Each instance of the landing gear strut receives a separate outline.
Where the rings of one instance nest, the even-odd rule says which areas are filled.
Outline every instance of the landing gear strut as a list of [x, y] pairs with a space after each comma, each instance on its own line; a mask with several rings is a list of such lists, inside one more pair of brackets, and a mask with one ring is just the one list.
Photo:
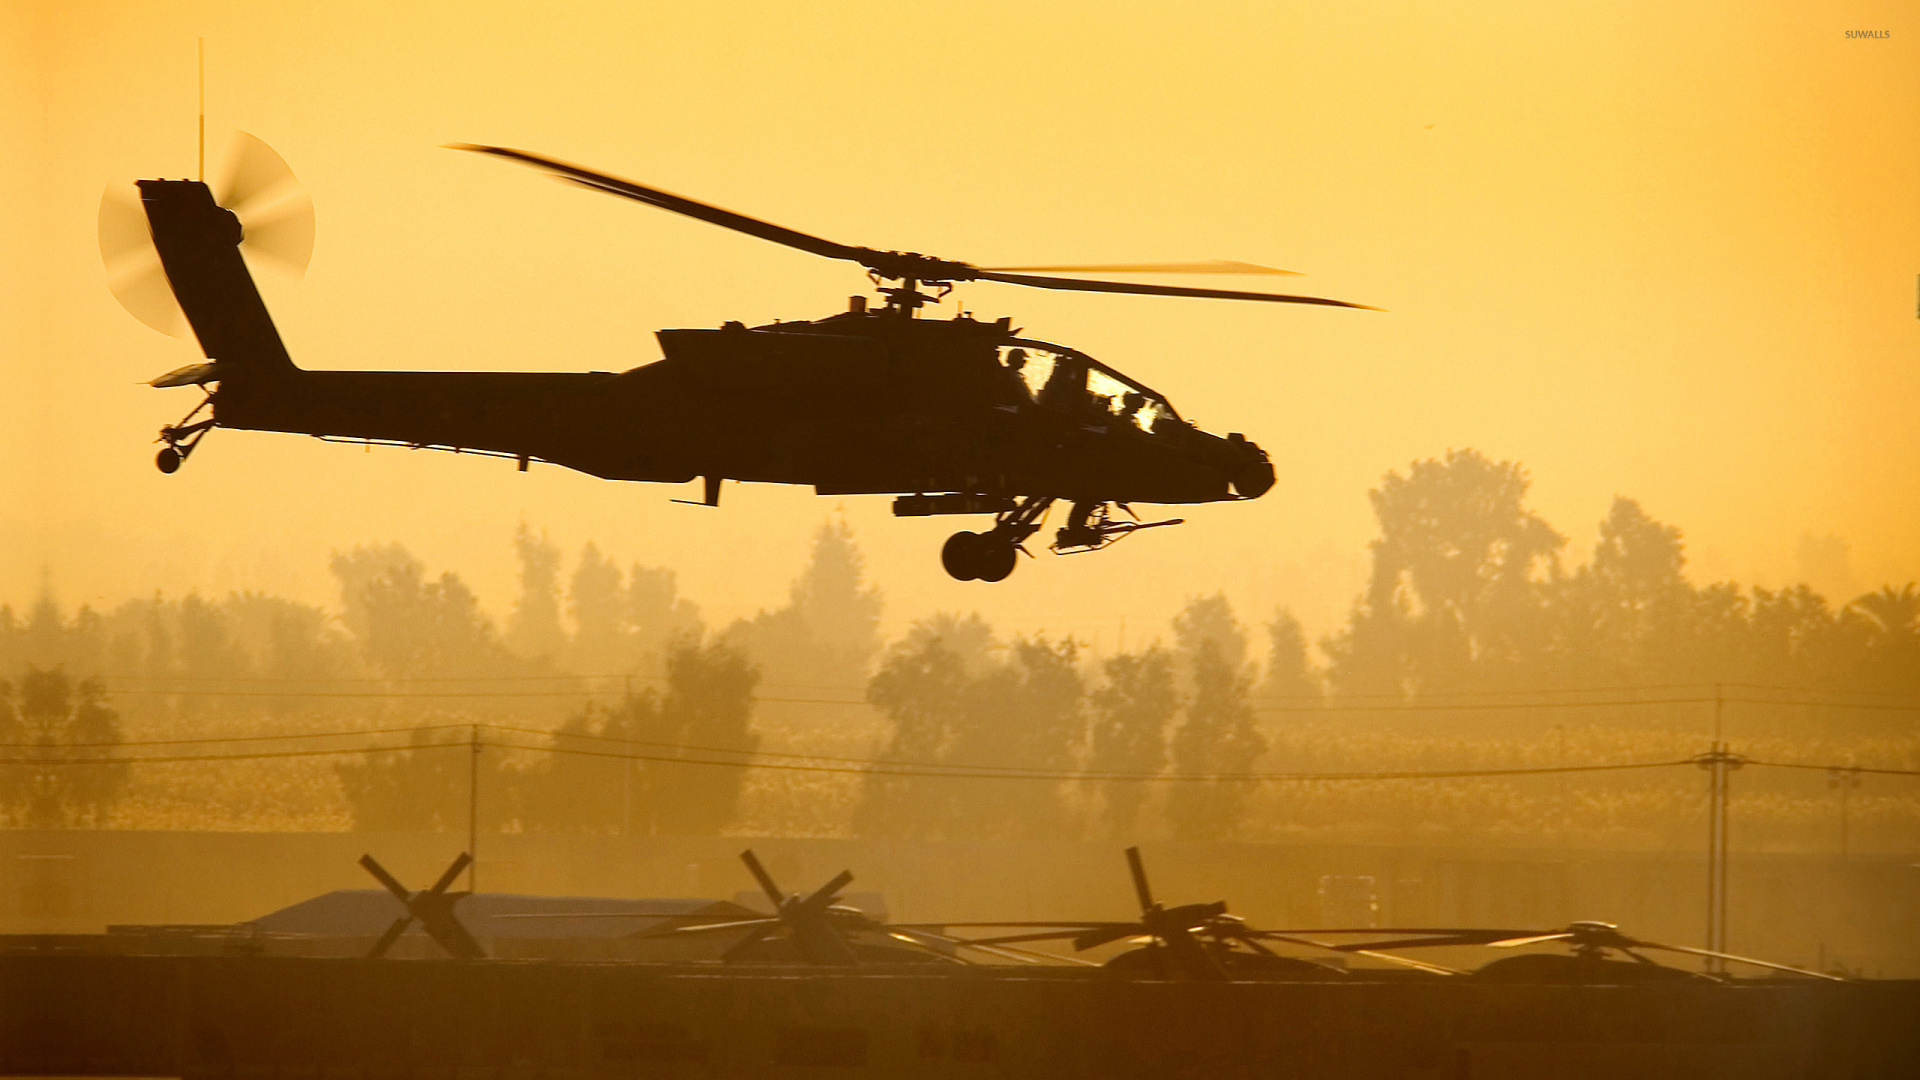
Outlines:
[[1020, 545], [1039, 528], [1041, 519], [1054, 500], [1051, 496], [1029, 496], [1020, 500], [1013, 508], [997, 515], [995, 527], [985, 533], [959, 532], [949, 538], [942, 550], [942, 564], [949, 574], [957, 580], [1001, 581], [1011, 574], [1023, 549]]
[[176, 424], [162, 427], [158, 440], [166, 445], [156, 454], [155, 465], [162, 473], [171, 474], [177, 471], [208, 431], [214, 427], [216, 422], [212, 417], [193, 423], [193, 418], [214, 401], [210, 394]]

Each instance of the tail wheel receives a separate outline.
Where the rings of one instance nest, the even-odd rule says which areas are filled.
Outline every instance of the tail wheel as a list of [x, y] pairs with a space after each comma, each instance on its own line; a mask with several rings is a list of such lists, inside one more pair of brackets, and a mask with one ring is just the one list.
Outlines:
[[962, 531], [951, 536], [943, 546], [941, 558], [943, 566], [952, 578], [962, 581], [974, 580], [982, 577], [981, 571], [983, 541], [987, 538], [977, 533]]

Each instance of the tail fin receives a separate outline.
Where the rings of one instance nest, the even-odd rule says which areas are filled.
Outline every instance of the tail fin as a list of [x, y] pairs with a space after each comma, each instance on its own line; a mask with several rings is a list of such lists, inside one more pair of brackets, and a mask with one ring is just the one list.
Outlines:
[[171, 288], [207, 357], [251, 374], [280, 374], [296, 371], [238, 248], [243, 233], [237, 216], [217, 204], [205, 182], [182, 180], [141, 180], [137, 182], [161, 263]]

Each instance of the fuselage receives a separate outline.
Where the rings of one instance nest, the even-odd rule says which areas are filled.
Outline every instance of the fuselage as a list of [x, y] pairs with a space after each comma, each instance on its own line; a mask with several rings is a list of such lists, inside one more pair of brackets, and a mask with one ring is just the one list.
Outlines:
[[223, 379], [213, 401], [219, 426], [488, 452], [548, 462], [609, 479], [677, 483], [699, 476], [812, 486], [822, 494], [959, 492], [1051, 496], [1086, 502], [1192, 503], [1257, 496], [1273, 483], [1266, 455], [1250, 442], [1203, 433], [1180, 418], [1161, 396], [1075, 350], [1015, 336], [1005, 321], [925, 320], [855, 310], [815, 322], [660, 331], [663, 359], [619, 373], [380, 372], [240, 369]]

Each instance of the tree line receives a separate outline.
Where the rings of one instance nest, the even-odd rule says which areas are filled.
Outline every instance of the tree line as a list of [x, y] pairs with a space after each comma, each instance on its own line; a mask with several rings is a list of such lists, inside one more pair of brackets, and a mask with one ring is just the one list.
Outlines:
[[[0, 607], [0, 739], [25, 759], [64, 745], [104, 756], [127, 733], [296, 730], [327, 720], [361, 725], [495, 723], [537, 728], [559, 753], [493, 752], [480, 759], [487, 828], [698, 835], [737, 823], [749, 770], [673, 759], [744, 761], [770, 738], [761, 690], [781, 686], [863, 687], [873, 730], [863, 756], [885, 763], [1135, 774], [1244, 772], [1260, 767], [1289, 725], [1340, 722], [1339, 701], [1391, 702], [1572, 688], [1751, 683], [1920, 697], [1920, 594], [1911, 583], [1833, 602], [1802, 585], [1774, 590], [1689, 581], [1681, 532], [1620, 497], [1600, 524], [1589, 556], [1569, 569], [1568, 539], [1527, 507], [1525, 470], [1466, 449], [1388, 473], [1370, 495], [1378, 525], [1368, 582], [1342, 628], [1314, 643], [1284, 608], [1267, 619], [1260, 648], [1221, 592], [1194, 597], [1172, 622], [1163, 641], [1095, 658], [1075, 639], [1036, 633], [1003, 639], [977, 613], [930, 613], [889, 644], [878, 633], [882, 600], [844, 523], [828, 522], [782, 605], [723, 627], [709, 627], [668, 568], [617, 564], [588, 543], [565, 576], [558, 547], [524, 524], [514, 538], [521, 590], [503, 621], [489, 616], [456, 572], [433, 574], [399, 544], [358, 546], [331, 559], [339, 600], [332, 610], [256, 593], [146, 597], [67, 613], [48, 595], [19, 613]], [[1141, 783], [987, 782], [908, 776], [883, 769], [847, 780], [846, 829], [859, 835], [946, 838], [1168, 835], [1210, 840], [1238, 835], [1250, 811], [1247, 784], [1178, 783], [1157, 797]], [[453, 828], [464, 825], [467, 756], [429, 744], [462, 738], [444, 730], [331, 767], [357, 828]], [[34, 765], [0, 765], [0, 815], [12, 828], [101, 825], [132, 779], [125, 767]], [[603, 675], [628, 675], [616, 700], [581, 708], [497, 692], [507, 679], [564, 692]], [[841, 719], [775, 724], [786, 750], [804, 752]], [[324, 696], [396, 686], [432, 688], [427, 699]]]

